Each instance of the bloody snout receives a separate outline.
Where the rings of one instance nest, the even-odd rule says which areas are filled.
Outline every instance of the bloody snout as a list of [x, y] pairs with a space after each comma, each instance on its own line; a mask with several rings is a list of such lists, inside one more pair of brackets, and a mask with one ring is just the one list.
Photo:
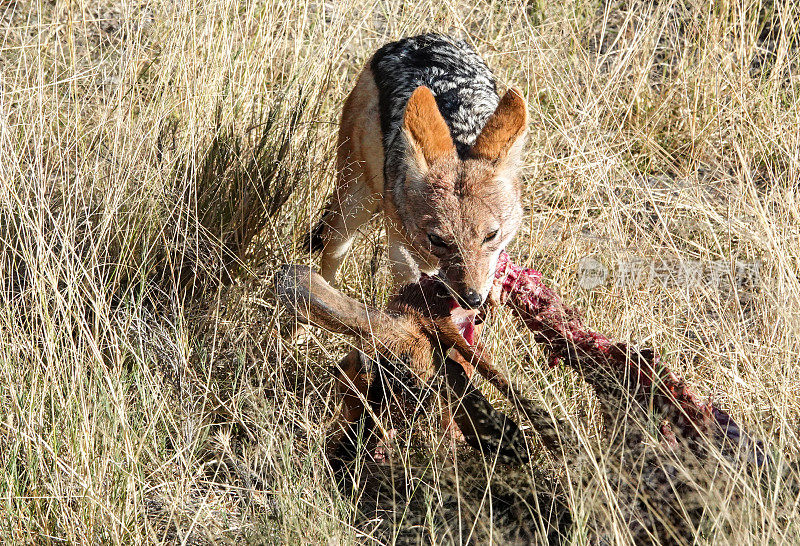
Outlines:
[[483, 300], [481, 296], [478, 292], [473, 289], [467, 289], [461, 296], [460, 294], [459, 302], [463, 307], [471, 309], [475, 309], [481, 306]]
[[484, 297], [482, 293], [485, 277], [481, 274], [482, 262], [472, 263], [468, 266], [464, 263], [463, 256], [457, 259], [443, 263], [440, 272], [440, 276], [461, 307], [467, 309], [475, 309], [483, 305]]

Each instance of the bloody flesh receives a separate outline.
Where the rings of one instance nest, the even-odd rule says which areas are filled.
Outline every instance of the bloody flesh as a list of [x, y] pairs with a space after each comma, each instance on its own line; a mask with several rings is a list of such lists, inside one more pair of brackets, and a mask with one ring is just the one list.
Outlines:
[[661, 426], [665, 444], [674, 443], [676, 435], [701, 447], [708, 442], [738, 459], [743, 458], [760, 465], [767, 459], [762, 442], [749, 438], [728, 414], [710, 402], [703, 402], [687, 388], [683, 380], [661, 363], [657, 354], [651, 350], [637, 350], [626, 343], [613, 340], [584, 326], [578, 313], [567, 306], [553, 290], [544, 285], [541, 272], [515, 265], [504, 251], [500, 256], [496, 272], [496, 281], [500, 286], [500, 302], [510, 307], [533, 334], [536, 342], [543, 345], [554, 363], [560, 361], [579, 372], [596, 391], [602, 404], [608, 405], [612, 400], [622, 400], [627, 393], [643, 408], [650, 408], [664, 419]]

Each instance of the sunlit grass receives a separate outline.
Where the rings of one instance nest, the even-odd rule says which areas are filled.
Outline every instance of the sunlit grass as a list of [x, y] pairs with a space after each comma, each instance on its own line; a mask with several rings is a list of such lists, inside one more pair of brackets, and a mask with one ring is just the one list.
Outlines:
[[[566, 299], [585, 311], [587, 323], [609, 335], [659, 348], [668, 364], [768, 444], [777, 462], [764, 476], [736, 475], [731, 481], [741, 497], [710, 494], [698, 542], [795, 544], [799, 538], [797, 476], [790, 463], [799, 456], [800, 258], [800, 112], [798, 108], [798, 8], [792, 4], [645, 3], [401, 2], [155, 2], [16, 2], [0, 7], [0, 529], [5, 542], [371, 542], [418, 535], [439, 543], [513, 539], [515, 525], [479, 493], [489, 479], [503, 492], [549, 490], [549, 475], [565, 475], [542, 457], [529, 469], [486, 468], [467, 452], [456, 472], [448, 455], [435, 454], [436, 430], [398, 442], [399, 469], [422, 468], [413, 480], [395, 476], [397, 488], [417, 493], [411, 505], [363, 517], [335, 484], [324, 454], [325, 435], [338, 412], [329, 368], [347, 352], [349, 340], [312, 329], [303, 344], [283, 341], [290, 326], [272, 300], [272, 272], [279, 263], [309, 261], [297, 248], [333, 185], [336, 126], [342, 102], [370, 53], [389, 40], [430, 29], [462, 35], [478, 48], [503, 82], [521, 87], [529, 103], [531, 121], [524, 173], [526, 224], [510, 251], [517, 261], [538, 268]], [[529, 395], [561, 413], [586, 440], [598, 431], [593, 397], [574, 374], [548, 367], [528, 335], [502, 312], [485, 332], [497, 360]], [[567, 501], [578, 524], [567, 542], [584, 543], [594, 518], [609, 519], [613, 541], [628, 542], [602, 462], [593, 475], [568, 477]], [[381, 234], [367, 229], [341, 271], [341, 284], [349, 294], [380, 304], [389, 292]], [[590, 255], [608, 270], [603, 282], [591, 290], [582, 289], [581, 264]], [[538, 507], [522, 510], [535, 519]]]

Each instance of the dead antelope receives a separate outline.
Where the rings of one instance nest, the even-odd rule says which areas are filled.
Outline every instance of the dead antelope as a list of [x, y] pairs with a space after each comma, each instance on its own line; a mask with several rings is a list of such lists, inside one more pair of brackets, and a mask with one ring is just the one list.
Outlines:
[[[763, 444], [747, 435], [723, 410], [694, 396], [682, 380], [661, 363], [655, 350], [640, 350], [586, 328], [577, 312], [565, 305], [556, 293], [543, 284], [540, 272], [515, 266], [504, 252], [498, 261], [496, 276], [497, 300], [510, 308], [534, 334], [534, 340], [543, 346], [553, 362], [560, 361], [583, 377], [598, 397], [605, 433], [602, 443], [579, 445], [570, 427], [561, 426], [549, 413], [526, 399], [492, 365], [485, 349], [474, 338], [481, 324], [475, 311], [461, 311], [438, 280], [425, 277], [401, 290], [385, 310], [374, 309], [343, 295], [306, 267], [288, 266], [279, 274], [278, 295], [300, 320], [359, 337], [363, 353], [379, 356], [377, 367], [359, 351], [349, 353], [337, 370], [345, 401], [343, 415], [345, 438], [355, 438], [353, 426], [365, 413], [364, 401], [377, 410], [393, 389], [380, 381], [380, 369], [401, 366], [419, 386], [427, 386], [449, 402], [449, 410], [470, 445], [505, 462], [524, 462], [528, 459], [524, 439], [516, 424], [491, 406], [469, 380], [475, 370], [499, 389], [531, 424], [556, 461], [575, 467], [575, 461], [604, 459], [608, 482], [613, 484], [621, 519], [636, 543], [691, 543], [714, 490], [724, 498], [737, 495], [736, 480], [723, 479], [743, 471], [749, 472], [771, 461]], [[607, 510], [590, 523], [597, 536], [608, 536]], [[655, 430], [647, 424], [658, 418]]]
[[[379, 412], [393, 398], [402, 413], [408, 409], [408, 403], [399, 399], [398, 390], [416, 390], [409, 397], [418, 400], [433, 393], [444, 402], [446, 422], [452, 419], [468, 443], [488, 457], [495, 456], [502, 462], [526, 462], [528, 457], [522, 433], [514, 422], [492, 406], [470, 380], [475, 370], [523, 409], [532, 413], [536, 411], [510, 384], [506, 378], [483, 356], [484, 348], [475, 341], [482, 325], [478, 311], [461, 309], [443, 285], [434, 281], [411, 284], [402, 289], [384, 310], [375, 309], [346, 296], [329, 285], [320, 275], [303, 266], [285, 266], [279, 274], [276, 289], [281, 300], [301, 322], [310, 323], [334, 332], [355, 335], [362, 345], [348, 354], [336, 368], [337, 382], [343, 401], [341, 443], [333, 448], [337, 456], [350, 457], [356, 435], [355, 426], [362, 426], [369, 430], [375, 425], [369, 414]], [[371, 411], [364, 415], [368, 405]]]

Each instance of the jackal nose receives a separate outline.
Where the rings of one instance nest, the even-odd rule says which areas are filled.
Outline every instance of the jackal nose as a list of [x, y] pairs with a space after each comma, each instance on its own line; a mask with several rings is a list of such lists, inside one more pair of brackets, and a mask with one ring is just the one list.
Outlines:
[[478, 307], [482, 304], [482, 298], [478, 292], [470, 289], [463, 294], [461, 299], [462, 299], [467, 308], [474, 309]]

